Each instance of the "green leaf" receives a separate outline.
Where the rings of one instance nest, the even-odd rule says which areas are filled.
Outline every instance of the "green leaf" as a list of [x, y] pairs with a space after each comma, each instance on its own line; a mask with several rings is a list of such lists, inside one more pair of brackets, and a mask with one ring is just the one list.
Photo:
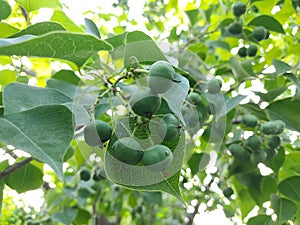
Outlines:
[[123, 34], [113, 36], [105, 40], [106, 41], [111, 44], [114, 48], [112, 52], [111, 50], [111, 56], [113, 60], [115, 60], [119, 59], [123, 60], [125, 49], [125, 41], [127, 33], [121, 33]]
[[68, 17], [67, 16], [64, 12], [59, 10], [55, 10], [51, 18], [51, 22], [52, 21], [56, 22], [60, 24], [68, 31], [72, 32], [76, 32], [83, 33], [84, 31], [79, 27]]
[[[129, 118], [118, 119], [116, 124], [115, 133], [109, 142], [108, 149], [105, 154], [105, 169], [107, 177], [112, 181], [130, 189], [141, 191], [163, 191], [172, 195], [173, 195], [182, 201], [182, 198], [179, 187], [179, 180], [181, 167], [183, 162], [185, 145], [185, 138], [183, 133], [176, 140], [166, 143], [173, 153], [173, 160], [170, 166], [162, 173], [150, 170], [148, 166], [134, 166], [122, 163], [122, 162], [112, 156], [109, 152], [113, 144], [119, 139], [123, 137], [130, 137], [131, 133], [130, 122]], [[160, 144], [162, 140], [161, 139], [156, 132], [155, 127], [157, 127], [157, 121], [152, 120], [153, 125], [148, 125], [154, 127], [149, 129], [151, 130], [151, 136], [145, 139], [135, 138], [140, 144], [143, 149], [145, 149], [154, 144]]]
[[68, 82], [62, 81], [64, 80], [53, 79], [49, 79], [47, 82], [47, 87], [55, 89], [59, 91], [71, 99], [73, 103], [78, 104], [84, 106], [90, 106], [94, 104], [97, 99], [97, 95], [95, 94], [91, 94], [86, 90], [81, 89], [80, 87], [72, 84]]
[[298, 209], [297, 205], [292, 201], [284, 198], [280, 198], [278, 195], [272, 194], [271, 199], [271, 203], [272, 207], [277, 215], [277, 220], [279, 224], [282, 224], [293, 218], [296, 214]]
[[121, 47], [119, 46], [125, 45], [125, 41], [127, 34], [127, 32], [117, 35], [115, 35], [111, 37], [106, 39], [105, 41], [106, 41], [111, 44], [114, 48]]
[[291, 73], [285, 73], [284, 76], [289, 78], [289, 79], [293, 81], [296, 86], [296, 92], [294, 96], [293, 95], [293, 99], [295, 99], [300, 100], [300, 82], [298, 78], [293, 74]]
[[215, 47], [213, 48], [218, 47], [224, 49], [228, 51], [230, 51], [230, 49], [231, 49], [229, 44], [226, 42], [222, 41], [210, 40], [212, 41], [208, 41], [205, 43], [209, 46], [207, 47]]
[[188, 164], [191, 170], [191, 172], [193, 176], [199, 171], [205, 168], [209, 163], [210, 159], [210, 155], [206, 153], [194, 153], [191, 157], [188, 162]]
[[77, 212], [76, 217], [73, 222], [74, 224], [75, 225], [89, 224], [89, 222], [92, 216], [89, 211], [85, 210], [86, 209], [81, 209], [79, 208]]
[[276, 173], [277, 173], [283, 164], [285, 160], [285, 152], [283, 148], [280, 148], [278, 151], [277, 155], [273, 158], [264, 162], [264, 164], [270, 168]]
[[218, 114], [216, 119], [218, 120], [220, 118], [228, 113], [237, 106], [238, 106], [241, 101], [245, 98], [247, 97], [243, 95], [237, 95], [237, 96], [227, 99], [224, 106], [225, 106], [225, 109], [221, 110], [219, 114]]
[[61, 25], [59, 23], [47, 21], [48, 22], [40, 22], [33, 25], [29, 26], [25, 29], [20, 31], [17, 33], [13, 34], [10, 38], [14, 38], [19, 37], [25, 35], [32, 35], [39, 36], [48, 33], [56, 31], [65, 31], [65, 28]]
[[95, 23], [91, 20], [87, 18], [84, 18], [86, 30], [86, 32], [95, 36], [100, 39], [101, 39], [101, 37], [98, 29]]
[[159, 207], [162, 203], [162, 193], [160, 192], [144, 192], [143, 194], [143, 198], [146, 200], [147, 204], [154, 205], [158, 205]]
[[57, 72], [52, 76], [52, 78], [60, 80], [65, 81], [71, 84], [78, 85], [80, 81], [80, 78], [73, 72], [75, 71], [69, 70], [61, 70]]
[[262, 206], [262, 204], [270, 200], [270, 197], [272, 193], [276, 193], [277, 191], [277, 184], [275, 180], [270, 176], [263, 176], [260, 185], [259, 190], [258, 190], [254, 188], [249, 188], [249, 192], [257, 204], [257, 205]]
[[156, 192], [157, 191], [161, 191], [172, 195], [182, 202], [184, 202], [183, 198], [182, 197], [181, 192], [179, 188], [179, 184], [180, 172], [177, 172], [177, 173], [161, 182], [149, 185], [141, 186], [142, 187], [132, 186], [124, 186], [126, 187], [133, 190], [142, 191], [147, 191], [152, 192], [152, 191]]
[[266, 108], [272, 120], [280, 119], [286, 123], [286, 127], [292, 130], [295, 130], [300, 131], [300, 119], [299, 115], [300, 101], [296, 99], [294, 100], [290, 98], [286, 98], [286, 99], [279, 100], [272, 103]]
[[40, 188], [43, 184], [43, 172], [42, 170], [31, 163], [29, 163], [24, 166], [17, 169], [17, 170], [5, 177], [5, 184], [11, 188], [11, 189], [15, 190], [19, 193], [22, 193], [30, 190], [34, 190]]
[[300, 188], [299, 190], [300, 182], [300, 176], [294, 176], [290, 177], [281, 181], [278, 186], [280, 193], [291, 199], [296, 201], [300, 201]]
[[72, 224], [72, 223], [76, 217], [77, 211], [77, 209], [68, 207], [64, 207], [62, 210], [62, 212], [58, 212], [51, 216], [51, 219], [56, 222], [62, 223], [63, 224], [68, 225]]
[[48, 8], [62, 10], [62, 7], [59, 1], [60, 0], [50, 0], [46, 1], [32, 0], [16, 0], [16, 2], [20, 4], [24, 9], [29, 12], [43, 8]]
[[72, 118], [73, 116], [71, 112], [66, 106], [60, 105], [45, 105], [47, 106], [42, 106], [18, 113], [8, 115], [0, 118], [0, 141], [4, 143], [9, 144], [28, 153], [33, 157], [48, 164], [57, 174], [60, 179], [63, 179], [62, 160], [64, 155], [73, 137], [73, 123]]
[[291, 66], [284, 62], [276, 59], [274, 59], [273, 58], [272, 63], [274, 66], [276, 70], [277, 71], [273, 74], [277, 75], [281, 75], [287, 72], [288, 70], [289, 72], [292, 68]]
[[175, 78], [178, 82], [174, 83], [169, 90], [166, 91], [163, 95], [168, 104], [169, 107], [174, 114], [184, 123], [184, 119], [181, 112], [181, 109], [189, 90], [190, 86], [188, 80], [184, 77], [176, 73]]
[[256, 117], [262, 120], [266, 120], [264, 121], [268, 120], [268, 118], [265, 112], [265, 111], [262, 110], [258, 105], [251, 102], [250, 103], [243, 105], [240, 106], [248, 112], [256, 116], [258, 116]]
[[247, 225], [276, 225], [276, 224], [272, 219], [270, 216], [262, 214], [258, 215], [254, 217], [251, 217], [247, 223]]
[[268, 30], [273, 31], [279, 33], [285, 34], [285, 32], [282, 26], [274, 17], [266, 15], [261, 15], [256, 17], [248, 23], [248, 26], [262, 26], [266, 28]]
[[[53, 58], [65, 59], [75, 63], [79, 67], [83, 65], [86, 60], [101, 50], [110, 50], [112, 49], [111, 45], [104, 41], [98, 39], [92, 35], [59, 31], [57, 31], [38, 36], [28, 36], [26, 35], [21, 37], [8, 40], [4, 39], [0, 39], [0, 50], [2, 55], [6, 55], [10, 56], [14, 55], [25, 56], [31, 56]], [[5, 43], [1, 43], [2, 40]]]
[[160, 60], [166, 60], [165, 56], [163, 55], [161, 51], [156, 44], [149, 36], [144, 33], [140, 31], [133, 31], [135, 32], [131, 32], [127, 33], [126, 39], [125, 44], [126, 42], [125, 49], [124, 64], [126, 67], [131, 65], [132, 63], [131, 57], [135, 57], [140, 63], [151, 64]]
[[236, 191], [235, 191], [237, 198], [237, 202], [240, 212], [241, 210], [241, 215], [243, 219], [246, 217], [256, 204], [255, 203], [252, 198], [247, 189], [243, 186], [235, 179], [233, 179], [234, 186]]
[[247, 63], [251, 64], [250, 63], [250, 61], [244, 61], [244, 66], [242, 63], [241, 65], [239, 61], [236, 57], [232, 57], [229, 61], [229, 63], [231, 67], [232, 71], [235, 76], [239, 81], [246, 80], [252, 77], [253, 75], [253, 71], [251, 70], [249, 70], [249, 65]]
[[260, 96], [260, 98], [264, 101], [270, 102], [274, 100], [274, 99], [280, 95], [288, 89], [287, 87], [278, 87], [280, 88], [269, 89], [267, 93], [255, 92], [256, 95]]
[[9, 24], [2, 22], [0, 22], [0, 38], [5, 38], [10, 36], [18, 32], [19, 30], [19, 29], [14, 27]]
[[19, 83], [11, 83], [5, 87], [3, 95], [3, 99], [5, 111], [5, 115], [16, 113], [23, 111], [40, 106], [45, 105], [55, 105], [67, 103], [72, 101], [70, 98], [59, 92], [53, 89], [45, 88], [41, 88]]
[[5, 86], [12, 82], [16, 81], [16, 75], [17, 75], [15, 71], [9, 70], [1, 70], [0, 73], [0, 85]]
[[0, 0], [0, 21], [5, 19], [9, 17], [11, 13], [11, 11], [12, 11], [10, 6], [8, 2], [5, 0]]
[[193, 25], [198, 22], [199, 17], [198, 19], [199, 14], [200, 14], [198, 9], [193, 9], [195, 10], [189, 10], [184, 12], [187, 14], [187, 15], [192, 25]]
[[89, 122], [89, 116], [86, 110], [80, 105], [73, 102], [73, 100], [62, 93], [54, 89], [48, 88], [41, 88], [37, 87], [29, 86], [25, 84], [17, 83], [11, 83], [5, 87], [3, 96], [4, 106], [5, 110], [4, 111], [5, 115], [16, 113], [23, 111], [40, 106], [47, 105], [55, 105], [64, 104], [74, 113], [76, 126], [84, 125]]
[[[0, 179], [0, 218], [1, 216], [2, 211], [3, 197], [3, 193], [5, 186], [4, 179]], [[0, 172], [3, 172], [9, 165], [9, 164], [8, 160], [3, 160], [5, 161], [1, 161], [0, 164]]]
[[293, 6], [292, 2], [295, 3], [292, 1], [284, 1], [284, 3], [282, 7], [280, 9], [274, 16], [277, 20], [279, 20], [283, 25], [294, 12], [295, 14], [295, 10]]

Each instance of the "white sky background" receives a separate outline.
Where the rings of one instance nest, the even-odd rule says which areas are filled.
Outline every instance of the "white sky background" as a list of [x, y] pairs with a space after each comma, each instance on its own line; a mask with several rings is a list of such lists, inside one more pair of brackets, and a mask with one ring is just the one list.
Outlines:
[[[84, 24], [84, 17], [90, 18], [88, 14], [82, 15], [88, 11], [95, 11], [99, 13], [111, 13], [117, 15], [123, 13], [112, 6], [113, 3], [118, 3], [118, 0], [104, 0], [100, 1], [90, 0], [60, 0], [69, 8], [64, 11], [76, 24]], [[195, 219], [195, 225], [209, 225], [214, 224], [231, 225], [235, 224], [240, 225], [241, 223], [234, 223], [227, 219], [222, 209], [218, 209], [212, 212], [206, 213], [200, 206], [199, 213]], [[128, 16], [129, 19], [132, 19], [137, 22], [137, 25], [133, 25], [129, 24], [127, 28], [128, 31], [135, 30], [140, 30], [149, 33], [144, 25], [145, 20], [142, 15], [145, 0], [128, 0], [128, 5], [130, 6], [130, 10]], [[43, 191], [40, 190], [36, 191], [31, 191], [19, 195], [14, 191], [10, 191], [9, 195], [13, 195], [17, 203], [19, 198], [20, 199], [29, 205], [33, 206], [38, 211], [43, 203], [42, 192]], [[242, 103], [247, 103], [251, 98], [254, 102], [258, 102], [260, 100], [253, 93], [252, 91], [259, 91], [263, 90], [263, 86], [258, 80], [254, 80], [252, 87], [256, 90], [250, 89], [245, 89], [242, 84], [240, 88], [239, 92], [248, 96]], [[41, 9], [39, 15], [31, 22], [35, 23], [41, 21], [49, 20], [53, 12], [46, 9]], [[230, 88], [230, 82], [225, 85], [221, 89], [225, 91]], [[189, 0], [182, 0], [178, 2], [182, 5], [185, 5]], [[256, 211], [255, 210], [251, 214], [255, 215]], [[113, 20], [112, 22], [114, 26], [115, 25]], [[110, 31], [113, 33], [113, 30]]]

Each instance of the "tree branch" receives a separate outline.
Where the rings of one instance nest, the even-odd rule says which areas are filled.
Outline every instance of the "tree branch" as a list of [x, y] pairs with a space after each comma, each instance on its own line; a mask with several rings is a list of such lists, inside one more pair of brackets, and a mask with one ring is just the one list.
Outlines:
[[30, 162], [30, 161], [34, 159], [31, 157], [29, 157], [22, 161], [17, 163], [3, 171], [4, 172], [0, 172], [0, 179], [1, 179], [6, 176], [12, 173], [18, 169], [24, 166]]
[[192, 225], [193, 223], [193, 221], [198, 212], [200, 205], [200, 203], [198, 203], [195, 207], [193, 213], [189, 214], [188, 219], [188, 223], [187, 221], [186, 225]]

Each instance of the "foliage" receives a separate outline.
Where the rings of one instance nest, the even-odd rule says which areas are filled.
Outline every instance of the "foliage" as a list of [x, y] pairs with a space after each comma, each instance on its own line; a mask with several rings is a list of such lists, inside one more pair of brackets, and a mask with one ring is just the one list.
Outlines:
[[[101, 7], [86, 13], [82, 24], [78, 24], [65, 14], [65, 6], [58, 1], [18, 0], [11, 2], [0, 0], [0, 149], [2, 154], [0, 164], [0, 201], [3, 205], [1, 219], [2, 224], [140, 224], [192, 224], [200, 206], [207, 212], [221, 207], [229, 219], [247, 224], [300, 224], [300, 177], [299, 173], [300, 123], [299, 111], [300, 101], [299, 43], [300, 5], [299, 0], [243, 1], [190, 1], [186, 3], [175, 0], [161, 1], [146, 1], [140, 14], [140, 21], [130, 17], [132, 10], [127, 1], [121, 0], [111, 6], [116, 14], [101, 11]], [[22, 210], [8, 205], [7, 192], [11, 189], [21, 193], [31, 190], [43, 189], [45, 202], [39, 213], [31, 211], [29, 216]], [[35, 22], [45, 7], [53, 13], [49, 21]], [[131, 31], [142, 25], [145, 31]], [[258, 207], [258, 215], [250, 217]]]

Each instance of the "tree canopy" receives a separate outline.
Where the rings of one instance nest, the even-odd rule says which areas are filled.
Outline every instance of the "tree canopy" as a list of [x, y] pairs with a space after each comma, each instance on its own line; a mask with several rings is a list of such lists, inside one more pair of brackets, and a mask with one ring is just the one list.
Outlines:
[[[124, 0], [94, 4], [89, 10], [73, 18], [71, 2], [60, 1], [18, 0], [12, 1], [0, 0], [0, 224], [135, 224], [139, 225], [180, 224], [192, 225], [200, 210], [208, 212], [221, 209], [232, 224], [256, 224], [281, 225], [300, 223], [300, 133], [300, 81], [300, 41], [300, 0], [185, 1], [171, 0], [141, 1], [137, 3]], [[11, 190], [21, 194], [33, 190], [43, 190], [44, 203], [40, 211], [18, 208], [13, 198], [6, 193]]]

